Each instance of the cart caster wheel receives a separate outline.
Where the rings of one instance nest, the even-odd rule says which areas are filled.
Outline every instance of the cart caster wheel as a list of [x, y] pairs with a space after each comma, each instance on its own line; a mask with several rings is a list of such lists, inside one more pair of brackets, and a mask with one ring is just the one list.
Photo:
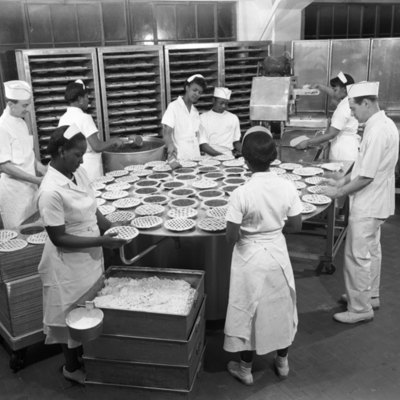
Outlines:
[[17, 351], [11, 353], [9, 365], [13, 372], [17, 372], [25, 367], [25, 359], [26, 349]]
[[334, 264], [329, 264], [325, 266], [325, 269], [326, 273], [332, 275], [336, 270], [336, 268]]

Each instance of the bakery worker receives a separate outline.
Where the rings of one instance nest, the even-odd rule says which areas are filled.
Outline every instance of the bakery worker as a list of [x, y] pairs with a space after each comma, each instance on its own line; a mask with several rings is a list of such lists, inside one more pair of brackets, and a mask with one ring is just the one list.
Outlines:
[[184, 95], [180, 96], [169, 104], [162, 118], [163, 130], [163, 137], [167, 147], [168, 154], [168, 158], [175, 157], [179, 159], [193, 159], [200, 156], [199, 141], [199, 134], [200, 118], [199, 113], [195, 106], [206, 87], [206, 83], [204, 77], [199, 74], [191, 75], [185, 82], [184, 87]]
[[[340, 72], [338, 75], [330, 80], [330, 84], [333, 97], [340, 101], [335, 110], [331, 118], [331, 122], [324, 135], [322, 135], [303, 141], [296, 146], [297, 150], [320, 145], [324, 143], [330, 142], [329, 160], [344, 160], [355, 161], [357, 157], [361, 138], [358, 134], [358, 122], [352, 114], [350, 110], [346, 86], [354, 83], [354, 79], [350, 75]], [[323, 85], [315, 85], [315, 87], [322, 89]]]
[[213, 104], [212, 109], [200, 115], [200, 149], [209, 155], [214, 156], [224, 154], [231, 154], [234, 149], [240, 153], [241, 147], [240, 136], [241, 138], [240, 125], [238, 117], [227, 110], [228, 103], [231, 95], [231, 90], [223, 87], [215, 87], [213, 97]]
[[100, 140], [98, 129], [91, 115], [86, 112], [89, 106], [88, 90], [82, 80], [78, 80], [68, 83], [65, 93], [65, 99], [69, 105], [65, 113], [60, 118], [58, 126], [62, 126], [77, 125], [87, 140], [87, 151], [84, 156], [83, 165], [91, 181], [103, 175], [103, 170], [101, 152], [109, 149], [118, 147], [125, 142], [119, 138], [112, 138], [105, 142]]
[[378, 98], [379, 82], [360, 82], [347, 87], [350, 107], [355, 118], [361, 123], [365, 123], [365, 128], [358, 157], [350, 174], [338, 180], [329, 179], [325, 193], [333, 198], [350, 195], [350, 215], [345, 245], [344, 264], [344, 275], [346, 294], [341, 297], [342, 302], [347, 302], [347, 311], [334, 314], [334, 320], [344, 323], [354, 323], [370, 320], [374, 317], [373, 308], [379, 308], [379, 291], [381, 263], [380, 228], [386, 219], [395, 212], [395, 178], [394, 173], [399, 151], [399, 134], [395, 124], [379, 107]]
[[1, 173], [0, 186], [0, 209], [2, 216], [4, 228], [16, 228], [37, 211], [36, 202], [36, 193], [42, 179], [39, 175], [44, 175], [47, 168], [35, 159], [33, 147], [33, 138], [30, 134], [26, 123], [23, 118], [27, 114], [32, 98], [32, 89], [27, 82], [19, 80], [4, 82], [6, 102], [6, 107], [0, 118], [0, 169]]

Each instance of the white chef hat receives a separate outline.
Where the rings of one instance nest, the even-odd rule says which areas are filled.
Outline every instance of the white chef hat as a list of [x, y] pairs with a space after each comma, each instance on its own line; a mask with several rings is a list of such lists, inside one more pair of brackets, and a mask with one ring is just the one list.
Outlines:
[[85, 88], [86, 90], [86, 87], [84, 83], [81, 79], [78, 79], [73, 82], [76, 83], [77, 83], [82, 85], [84, 90]]
[[4, 82], [5, 93], [5, 97], [10, 100], [23, 101], [30, 99], [32, 95], [32, 91], [31, 87], [27, 82], [20, 80], [14, 80], [10, 81]]
[[273, 138], [273, 136], [271, 132], [266, 127], [258, 125], [259, 126], [254, 126], [248, 129], [244, 134], [242, 142], [244, 142], [244, 139], [250, 134], [256, 132], [262, 132], [268, 135], [272, 138]]
[[187, 77], [187, 82], [189, 82], [189, 83], [193, 81], [195, 78], [199, 78], [205, 80], [204, 76], [200, 74], [195, 74], [193, 75], [188, 78]]
[[348, 97], [351, 98], [369, 96], [378, 96], [379, 90], [379, 82], [373, 82], [363, 81], [350, 85], [346, 85]]
[[213, 96], [216, 97], [221, 98], [226, 100], [230, 100], [231, 95], [232, 91], [227, 88], [223, 87], [215, 87]]
[[77, 125], [73, 124], [72, 124], [64, 131], [63, 136], [66, 139], [70, 140], [72, 137], [81, 132]]

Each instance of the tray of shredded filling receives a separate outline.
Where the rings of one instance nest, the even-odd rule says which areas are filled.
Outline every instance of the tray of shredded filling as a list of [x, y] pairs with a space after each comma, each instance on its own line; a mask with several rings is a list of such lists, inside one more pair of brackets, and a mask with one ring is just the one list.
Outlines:
[[103, 288], [99, 291], [93, 300], [96, 306], [104, 311], [103, 334], [112, 334], [132, 336], [177, 339], [187, 339], [204, 296], [204, 271], [196, 270], [170, 269], [142, 267], [134, 267], [134, 268], [114, 266], [107, 270]]

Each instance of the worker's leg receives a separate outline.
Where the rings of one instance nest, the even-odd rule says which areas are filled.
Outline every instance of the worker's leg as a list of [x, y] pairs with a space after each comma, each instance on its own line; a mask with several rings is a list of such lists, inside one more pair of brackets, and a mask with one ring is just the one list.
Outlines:
[[371, 243], [371, 250], [370, 248], [371, 256], [371, 298], [379, 298], [380, 294], [380, 285], [381, 265], [382, 257], [380, 240], [381, 234], [381, 226], [384, 222], [384, 219], [379, 219], [374, 222], [378, 225], [377, 226], [376, 234]]

